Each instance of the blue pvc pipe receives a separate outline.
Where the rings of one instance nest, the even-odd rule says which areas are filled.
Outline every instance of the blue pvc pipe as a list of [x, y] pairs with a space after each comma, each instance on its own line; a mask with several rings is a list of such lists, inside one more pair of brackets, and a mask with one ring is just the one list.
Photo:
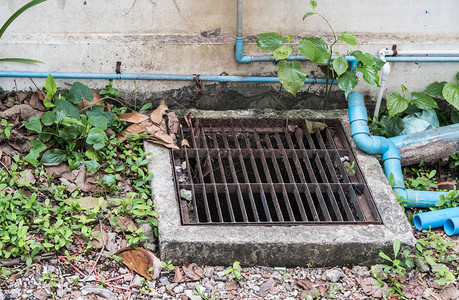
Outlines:
[[385, 59], [388, 62], [459, 62], [459, 57], [455, 56], [386, 56]]
[[407, 207], [425, 207], [434, 206], [440, 199], [441, 194], [446, 196], [447, 192], [418, 191], [405, 188], [400, 160], [400, 154], [395, 143], [391, 140], [384, 137], [370, 135], [368, 126], [367, 115], [363, 95], [354, 91], [348, 97], [348, 111], [351, 128], [351, 134], [357, 146], [366, 153], [382, 155], [384, 166], [385, 175], [389, 180], [393, 175], [393, 189], [396, 194], [402, 198]]
[[416, 144], [421, 144], [431, 142], [435, 140], [450, 141], [456, 142], [459, 141], [459, 123], [451, 125], [436, 128], [425, 131], [413, 133], [413, 134], [404, 135], [388, 138], [396, 145], [398, 149], [402, 148]]
[[[234, 76], [212, 75], [191, 75], [169, 74], [138, 74], [128, 73], [124, 74], [110, 73], [89, 73], [67, 72], [37, 72], [15, 71], [0, 71], [0, 77], [29, 78], [47, 78], [50, 73], [54, 78], [77, 79], [111, 79], [134, 80], [163, 80], [186, 81], [195, 81], [195, 77], [202, 81], [231, 82], [261, 82], [278, 83], [280, 82], [278, 77], [246, 76]], [[305, 83], [312, 83], [323, 84], [327, 83], [327, 79], [320, 78], [314, 79], [306, 78]], [[337, 80], [332, 83], [336, 84]]]
[[450, 208], [432, 211], [415, 214], [413, 218], [413, 222], [416, 229], [423, 230], [432, 228], [436, 228], [444, 226], [446, 220], [455, 217], [459, 217], [459, 207], [453, 207], [455, 208]]
[[444, 225], [444, 230], [446, 234], [450, 236], [459, 234], [459, 216], [455, 217], [454, 217], [447, 220], [446, 221]]

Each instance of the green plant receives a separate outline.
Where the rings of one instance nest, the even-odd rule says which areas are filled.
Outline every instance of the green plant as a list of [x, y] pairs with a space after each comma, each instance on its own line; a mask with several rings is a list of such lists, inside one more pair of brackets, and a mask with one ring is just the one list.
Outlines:
[[43, 283], [48, 282], [51, 290], [51, 295], [54, 300], [56, 297], [56, 293], [55, 291], [58, 286], [59, 282], [60, 284], [59, 276], [56, 274], [48, 273], [44, 273], [40, 279], [41, 282]]
[[238, 261], [235, 261], [231, 267], [227, 268], [224, 272], [225, 276], [226, 274], [230, 274], [231, 275], [233, 279], [237, 279], [238, 280], [242, 278], [240, 271], [242, 271], [242, 267], [241, 269], [240, 264]]
[[431, 84], [426, 88], [424, 92], [432, 97], [446, 100], [450, 104], [457, 110], [459, 110], [459, 71], [456, 75], [456, 82], [435, 82]]
[[[325, 88], [326, 101], [328, 101], [329, 96], [332, 86], [334, 80], [337, 79], [339, 88], [344, 92], [346, 96], [353, 90], [358, 83], [358, 78], [354, 71], [362, 73], [364, 80], [369, 84], [375, 86], [379, 86], [379, 77], [378, 72], [384, 64], [383, 61], [367, 53], [362, 53], [358, 49], [348, 54], [353, 56], [358, 60], [358, 64], [355, 70], [350, 69], [347, 61], [344, 55], [334, 52], [333, 47], [339, 42], [343, 42], [351, 46], [357, 46], [358, 44], [353, 34], [349, 32], [343, 32], [338, 36], [329, 22], [325, 17], [316, 11], [317, 1], [310, 1], [311, 12], [308, 12], [304, 15], [303, 20], [311, 16], [317, 16], [324, 20], [330, 29], [333, 35], [333, 41], [329, 44], [319, 37], [303, 37], [300, 39], [297, 51], [309, 60], [318, 64], [324, 74], [327, 81]], [[257, 36], [257, 44], [260, 49], [272, 52], [277, 62], [279, 79], [284, 89], [295, 96], [298, 91], [303, 85], [306, 78], [306, 73], [302, 70], [299, 62], [285, 60], [289, 55], [293, 53], [292, 38], [290, 34], [286, 34], [286, 37], [276, 33], [262, 33]], [[333, 59], [332, 54], [338, 55]]]
[[441, 209], [455, 207], [459, 206], [459, 192], [457, 189], [456, 191], [456, 186], [453, 186], [453, 189], [449, 191], [446, 195], [440, 195], [440, 199], [435, 205], [435, 209]]
[[449, 282], [451, 282], [455, 280], [456, 279], [454, 275], [449, 269], [449, 268], [445, 266], [443, 267], [437, 267], [435, 275], [439, 278], [434, 281], [441, 285], [445, 285]]
[[424, 170], [423, 165], [424, 165], [421, 161], [420, 166], [420, 168], [412, 168], [410, 169], [414, 172], [415, 176], [406, 178], [405, 182], [409, 188], [416, 190], [423, 190], [425, 191], [433, 189], [437, 189], [438, 187], [435, 177], [435, 176], [437, 172], [435, 169], [430, 171], [430, 172]]
[[355, 174], [355, 161], [351, 161], [353, 162], [351, 163], [347, 161], [345, 161], [344, 164], [344, 166], [347, 172]]
[[409, 250], [407, 249], [400, 253], [405, 257], [401, 260], [396, 257], [399, 255], [401, 244], [400, 239], [396, 239], [393, 244], [393, 259], [391, 258], [383, 252], [379, 252], [380, 257], [392, 263], [390, 265], [382, 264], [378, 265], [383, 269], [384, 272], [389, 273], [393, 271], [401, 276], [405, 276], [406, 272], [405, 266], [409, 267], [413, 267], [414, 265], [408, 258], [409, 254]]
[[449, 163], [449, 167], [452, 169], [454, 169], [458, 167], [459, 165], [459, 155], [455, 154], [454, 154], [450, 156]]
[[[0, 29], [0, 40], [7, 28], [10, 26], [12, 22], [24, 12], [30, 8], [41, 3], [47, 1], [45, 0], [34, 0], [27, 3], [20, 8], [14, 13], [10, 16]], [[0, 58], [0, 62], [16, 62], [32, 64], [40, 63], [40, 61], [31, 59], [21, 58]]]
[[[40, 163], [59, 163], [67, 161], [71, 170], [78, 168], [81, 164], [85, 164], [90, 171], [96, 171], [99, 164], [94, 158], [98, 155], [94, 152], [102, 149], [108, 141], [107, 136], [104, 131], [113, 124], [113, 120], [118, 117], [112, 112], [105, 111], [101, 105], [93, 104], [84, 110], [82, 114], [77, 105], [77, 104], [84, 100], [92, 101], [94, 96], [91, 90], [80, 82], [74, 82], [68, 94], [64, 96], [57, 94], [58, 89], [51, 75], [47, 77], [45, 89], [47, 93], [44, 103], [47, 108], [52, 109], [48, 111], [39, 119], [35, 117], [30, 117], [29, 122], [25, 122], [25, 127], [29, 130], [37, 133], [39, 139], [31, 141], [31, 149], [25, 160], [34, 165], [38, 165], [38, 159], [42, 152], [45, 151], [40, 159]], [[44, 143], [51, 143], [54, 145], [53, 149], [47, 149]]]
[[215, 298], [215, 296], [211, 297], [210, 296], [206, 290], [205, 288], [199, 286], [199, 284], [196, 284], [195, 291], [193, 291], [193, 294], [199, 296], [204, 300], [214, 300]]
[[175, 267], [171, 262], [171, 260], [167, 261], [168, 262], [161, 261], [162, 266], [167, 269], [170, 270], [176, 269], [175, 268]]
[[1, 121], [0, 128], [0, 139], [9, 139], [11, 135], [11, 130], [13, 126], [13, 124], [8, 123], [6, 119], [2, 119]]
[[324, 296], [324, 298], [334, 299], [339, 298], [335, 295], [333, 294], [337, 293], [340, 289], [341, 291], [342, 287], [337, 285], [338, 284], [332, 283], [329, 288], [327, 292], [327, 295]]

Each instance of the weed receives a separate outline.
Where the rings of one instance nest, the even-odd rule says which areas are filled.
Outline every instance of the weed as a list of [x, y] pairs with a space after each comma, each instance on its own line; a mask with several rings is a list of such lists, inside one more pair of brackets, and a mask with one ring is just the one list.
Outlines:
[[162, 266], [167, 269], [170, 270], [176, 269], [175, 268], [175, 267], [171, 262], [171, 260], [167, 261], [168, 262], [161, 261]]
[[351, 161], [353, 162], [351, 163], [347, 161], [345, 161], [344, 164], [344, 166], [347, 172], [354, 174], [355, 174], [355, 161]]
[[395, 239], [393, 246], [393, 259], [391, 258], [383, 252], [379, 252], [379, 255], [384, 259], [392, 263], [391, 265], [381, 264], [380, 265], [384, 272], [389, 273], [393, 271], [401, 276], [405, 276], [406, 272], [406, 267], [413, 267], [414, 265], [408, 258], [409, 254], [409, 250], [405, 249], [401, 254], [404, 258], [404, 260], [397, 259], [398, 254], [400, 253], [401, 243], [399, 239]]
[[0, 139], [9, 139], [11, 135], [11, 130], [13, 126], [13, 124], [8, 123], [6, 119], [2, 119], [1, 121], [0, 128]]
[[204, 300], [214, 300], [215, 298], [215, 296], [211, 297], [210, 296], [208, 291], [204, 288], [199, 286], [199, 284], [196, 284], [196, 287], [194, 292], [193, 290], [193, 294], [199, 296]]
[[[405, 182], [409, 188], [416, 190], [421, 190], [426, 191], [434, 189], [437, 189], [438, 187], [437, 183], [435, 179], [435, 176], [437, 172], [435, 169], [428, 172], [423, 169], [424, 164], [421, 161], [420, 165], [420, 169], [415, 168], [411, 168], [411, 170], [415, 173], [415, 177], [410, 177], [405, 180]], [[406, 169], [405, 172], [406, 174]]]
[[243, 269], [240, 267], [240, 263], [237, 261], [235, 261], [231, 267], [227, 268], [224, 272], [225, 276], [226, 274], [230, 274], [231, 275], [233, 279], [237, 279], [238, 280], [242, 278], [242, 276], [240, 272]]

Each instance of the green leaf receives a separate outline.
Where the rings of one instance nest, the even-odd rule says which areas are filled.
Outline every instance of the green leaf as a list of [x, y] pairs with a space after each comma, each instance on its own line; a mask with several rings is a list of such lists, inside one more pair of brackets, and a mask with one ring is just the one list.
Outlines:
[[55, 133], [55, 130], [51, 128], [45, 128], [38, 136], [42, 142], [48, 142]]
[[348, 63], [345, 57], [339, 57], [333, 60], [333, 68], [339, 77], [340, 76], [348, 69]]
[[351, 51], [350, 55], [353, 56], [360, 62], [364, 65], [367, 66], [371, 66], [375, 64], [376, 64], [374, 59], [372, 55], [368, 53], [364, 53], [359, 50], [356, 50], [352, 52]]
[[313, 10], [314, 9], [317, 7], [317, 2], [313, 0], [311, 0], [310, 2], [310, 6]]
[[38, 163], [38, 160], [37, 160], [41, 152], [45, 150], [47, 148], [45, 144], [39, 140], [31, 140], [30, 142], [31, 148], [29, 154], [27, 154], [23, 159], [35, 165], [36, 164]]
[[314, 12], [308, 12], [303, 16], [303, 20], [304, 22], [305, 18], [311, 16], [315, 14]]
[[374, 66], [363, 66], [358, 68], [357, 67], [357, 72], [361, 72], [363, 75], [363, 79], [369, 84], [373, 86], [380, 87], [379, 82], [379, 77], [378, 72]]
[[459, 87], [455, 84], [451, 82], [448, 82], [444, 87], [442, 93], [443, 96], [446, 100], [449, 103], [453, 106], [458, 110], [459, 110]]
[[390, 118], [402, 112], [408, 107], [409, 101], [409, 100], [403, 97], [399, 94], [399, 93], [395, 92], [390, 94], [387, 98], [386, 103], [387, 101], [387, 107], [389, 114]]
[[381, 119], [381, 123], [385, 125], [385, 128], [387, 137], [392, 137], [400, 135], [400, 134], [404, 129], [404, 121], [400, 118], [395, 116], [390, 118], [388, 116], [384, 115]]
[[56, 120], [56, 113], [53, 111], [48, 111], [42, 116], [41, 121], [45, 126], [50, 126], [55, 123], [57, 123]]
[[107, 129], [107, 120], [105, 117], [101, 116], [90, 116], [88, 120], [89, 125], [105, 130]]
[[411, 97], [411, 102], [415, 105], [420, 109], [425, 109], [438, 108], [438, 106], [435, 100], [431, 97], [422, 92], [412, 92]]
[[279, 34], [272, 32], [270, 33], [266, 33], [258, 34], [257, 37], [257, 45], [260, 49], [273, 52], [274, 51], [281, 46], [286, 42], [285, 37]]
[[443, 98], [443, 94], [442, 93], [443, 89], [446, 84], [446, 82], [435, 82], [431, 84], [424, 90], [424, 94], [425, 93], [430, 96], [436, 98]]
[[382, 68], [386, 63], [386, 62], [382, 60], [378, 57], [373, 57], [373, 59], [375, 63], [375, 67], [378, 71], [382, 69]]
[[298, 52], [310, 60], [319, 63], [328, 63], [330, 56], [328, 52], [328, 45], [323, 39], [319, 38], [303, 38], [299, 43]]
[[89, 161], [84, 161], [84, 164], [89, 172], [96, 172], [98, 168], [101, 165], [96, 161], [93, 160]]
[[459, 112], [455, 111], [452, 111], [451, 114], [451, 120], [454, 124], [459, 123]]
[[297, 91], [302, 87], [306, 78], [306, 74], [302, 71], [299, 62], [295, 61], [280, 61], [278, 64], [279, 69], [278, 70], [278, 76], [281, 83], [285, 90], [289, 91], [292, 95], [296, 96]]
[[401, 85], [401, 89], [403, 93], [406, 93], [408, 89], [406, 87], [406, 85], [405, 87], [402, 83]]
[[273, 54], [275, 59], [278, 60], [286, 59], [292, 52], [292, 48], [289, 46], [288, 46], [282, 45], [284, 46], [281, 46], [275, 50], [274, 50]]
[[41, 160], [42, 163], [60, 163], [65, 161], [66, 159], [66, 154], [64, 150], [60, 149], [52, 149], [45, 152], [42, 157]]
[[107, 126], [110, 127], [113, 125], [113, 122], [115, 115], [116, 114], [111, 111], [104, 111], [102, 106], [98, 105], [93, 105], [92, 107], [86, 110], [86, 114], [88, 117], [95, 116], [102, 116], [106, 118], [107, 120]]
[[352, 33], [348, 32], [343, 32], [338, 38], [338, 40], [342, 41], [352, 46], [357, 46], [358, 44], [358, 43], [355, 38], [355, 37]]
[[34, 60], [35, 59], [19, 58], [0, 58], [0, 62], [14, 62], [21, 63], [32, 64], [43, 63], [42, 61]]
[[72, 141], [76, 140], [81, 133], [82, 133], [81, 126], [75, 125], [72, 125], [68, 126], [63, 126], [58, 130], [57, 135], [61, 138], [67, 141]]
[[397, 238], [394, 242], [393, 244], [394, 258], [396, 258], [399, 252], [401, 245], [401, 243], [399, 239]]
[[99, 156], [96, 151], [93, 150], [93, 149], [89, 149], [85, 151], [85, 155], [88, 159], [92, 160], [97, 161], [99, 160]]
[[104, 175], [102, 179], [102, 180], [108, 184], [115, 184], [116, 182], [116, 180], [115, 175]]
[[[55, 95], [57, 91], [57, 87], [55, 82], [51, 74], [49, 74], [45, 82], [45, 88], [51, 99], [54, 95]], [[51, 100], [50, 98], [49, 100]]]
[[432, 257], [428, 256], [424, 256], [426, 263], [430, 265], [432, 267], [434, 267], [436, 264], [435, 260]]
[[148, 103], [147, 103], [144, 105], [142, 107], [139, 111], [140, 112], [147, 110], [152, 106], [152, 103], [150, 102]]
[[8, 19], [0, 29], [0, 38], [1, 38], [6, 30], [13, 21], [20, 15], [28, 9], [34, 6], [46, 1], [47, 0], [34, 0], [27, 3], [20, 8], [14, 13]]
[[358, 83], [358, 78], [355, 73], [350, 71], [345, 71], [338, 79], [338, 85], [340, 89], [344, 92], [346, 97], [352, 92], [355, 87]]
[[92, 90], [85, 85], [80, 82], [74, 82], [71, 87], [68, 95], [67, 96], [68, 100], [75, 104], [76, 104], [80, 103], [83, 99], [91, 102], [94, 98], [94, 94], [93, 94]]
[[80, 115], [78, 107], [74, 104], [73, 103], [63, 99], [57, 99], [55, 102], [56, 107], [55, 107], [54, 111], [58, 112], [56, 111], [60, 110], [65, 111], [67, 117], [69, 117], [74, 118], [79, 120], [80, 119]]
[[392, 262], [392, 259], [383, 252], [379, 252], [379, 256], [387, 260]]
[[41, 133], [42, 131], [42, 127], [41, 123], [39, 119], [35, 117], [31, 117], [28, 123], [24, 123], [26, 128], [26, 129], [37, 132], [37, 133]]
[[107, 140], [107, 137], [105, 133], [102, 129], [95, 127], [97, 128], [91, 128], [89, 131], [86, 141], [87, 144], [92, 145], [95, 150], [99, 150], [103, 148], [105, 145], [105, 140]]
[[291, 35], [287, 33], [286, 35], [287, 39], [288, 44], [289, 43], [293, 40]]

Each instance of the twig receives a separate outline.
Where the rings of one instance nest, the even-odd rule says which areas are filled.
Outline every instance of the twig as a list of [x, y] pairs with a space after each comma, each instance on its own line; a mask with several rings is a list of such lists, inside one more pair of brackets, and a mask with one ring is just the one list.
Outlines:
[[5, 164], [1, 161], [1, 158], [0, 161], [1, 165], [5, 168], [9, 175], [12, 176], [11, 172], [9, 170]]
[[[5, 267], [10, 267], [19, 264], [24, 263], [25, 261], [18, 258], [14, 258], [16, 259], [4, 260], [6, 261], [0, 261], [0, 266]], [[39, 256], [37, 256], [34, 260], [33, 258], [33, 262], [38, 262], [52, 258], [56, 254], [52, 253], [46, 253]]]
[[29, 78], [33, 84], [36, 88], [37, 90], [41, 90], [40, 89], [35, 83], [32, 79], [33, 78]]
[[83, 282], [86, 282], [90, 276], [94, 273], [99, 260], [100, 260], [100, 258], [103, 254], [103, 253], [105, 246], [106, 242], [104, 238], [102, 224], [102, 223], [99, 219], [99, 223], [100, 231], [102, 234], [102, 245], [100, 253], [99, 253], [92, 269], [88, 274], [83, 280]]

